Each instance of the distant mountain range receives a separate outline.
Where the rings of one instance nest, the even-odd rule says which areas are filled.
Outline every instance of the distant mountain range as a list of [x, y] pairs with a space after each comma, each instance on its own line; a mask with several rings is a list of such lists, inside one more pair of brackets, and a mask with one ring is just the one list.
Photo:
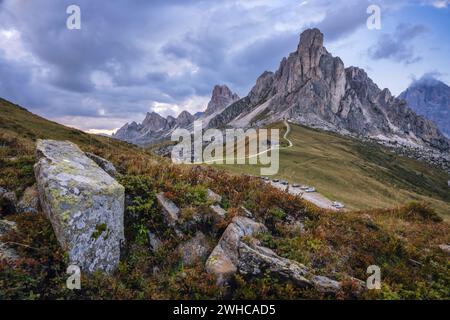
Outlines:
[[411, 86], [400, 95], [399, 98], [406, 100], [408, 104], [416, 113], [425, 117], [435, 122], [441, 131], [448, 137], [450, 137], [450, 87], [442, 82], [429, 76], [425, 76], [420, 79], [413, 82]]
[[192, 116], [188, 111], [184, 111], [176, 118], [169, 116], [166, 119], [155, 112], [147, 113], [146, 117], [141, 125], [135, 122], [128, 123], [118, 130], [113, 136], [118, 139], [123, 140], [140, 145], [147, 145], [169, 139], [172, 132], [179, 128], [191, 128], [194, 120], [202, 120], [204, 128], [208, 126], [210, 120], [222, 112], [226, 107], [240, 99], [238, 95], [234, 93], [225, 85], [216, 85], [213, 90], [210, 102], [204, 112], [199, 112]]
[[133, 123], [124, 125], [113, 137], [144, 145], [167, 138], [174, 129], [180, 127], [189, 128], [195, 119], [201, 119], [205, 127], [239, 127], [262, 126], [285, 119], [295, 123], [357, 137], [375, 139], [381, 142], [413, 147], [429, 147], [441, 151], [450, 151], [450, 142], [439, 130], [433, 122], [417, 115], [404, 100], [394, 97], [388, 89], [381, 90], [367, 75], [363, 69], [352, 67], [345, 68], [341, 59], [330, 54], [323, 45], [324, 35], [317, 29], [307, 29], [301, 35], [297, 50], [281, 61], [279, 68], [275, 73], [266, 71], [257, 79], [256, 83], [247, 96], [241, 99], [225, 86], [216, 86], [213, 91], [212, 98], [205, 112], [194, 117], [185, 111], [177, 118], [170, 117], [164, 118], [155, 113], [149, 113], [142, 124]]

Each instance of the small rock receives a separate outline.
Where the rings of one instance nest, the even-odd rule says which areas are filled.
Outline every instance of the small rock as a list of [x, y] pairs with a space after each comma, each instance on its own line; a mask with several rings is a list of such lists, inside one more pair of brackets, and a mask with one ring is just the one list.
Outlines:
[[439, 248], [444, 252], [450, 255], [450, 245], [446, 244], [441, 244], [440, 246], [439, 244]]
[[32, 213], [36, 214], [40, 211], [39, 198], [38, 191], [36, 185], [32, 185], [34, 186], [29, 187], [25, 190], [23, 195], [17, 206], [17, 212], [20, 213]]
[[250, 218], [250, 219], [254, 218], [254, 216], [249, 210], [242, 206], [241, 207], [241, 208], [243, 211], [246, 217]]
[[152, 253], [155, 253], [162, 245], [162, 243], [160, 239], [153, 233], [149, 231], [148, 232], [148, 236], [150, 249]]
[[86, 151], [86, 156], [92, 160], [101, 168], [106, 172], [112, 177], [116, 177], [117, 175], [117, 171], [114, 165], [109, 161], [101, 157], [91, 153], [87, 152]]
[[17, 198], [15, 193], [13, 192], [9, 192], [5, 189], [2, 188], [2, 190], [0, 190], [0, 214], [7, 215], [15, 214], [17, 210]]
[[214, 217], [216, 221], [220, 221], [225, 218], [227, 213], [223, 208], [218, 205], [211, 205], [210, 208], [213, 212], [215, 215], [215, 217]]
[[216, 203], [218, 203], [222, 201], [222, 197], [219, 195], [215, 193], [210, 189], [207, 189], [207, 197], [209, 201]]
[[169, 225], [174, 226], [177, 222], [179, 218], [180, 209], [170, 200], [166, 198], [163, 192], [161, 192], [156, 195], [158, 202], [161, 206], [163, 209], [163, 213], [165, 216], [166, 221]]
[[210, 251], [210, 246], [205, 236], [202, 232], [198, 231], [195, 236], [195, 237], [191, 239], [185, 243], [183, 243], [178, 247], [178, 251], [182, 258], [183, 264], [186, 266], [191, 266], [197, 263], [197, 262], [204, 261]]

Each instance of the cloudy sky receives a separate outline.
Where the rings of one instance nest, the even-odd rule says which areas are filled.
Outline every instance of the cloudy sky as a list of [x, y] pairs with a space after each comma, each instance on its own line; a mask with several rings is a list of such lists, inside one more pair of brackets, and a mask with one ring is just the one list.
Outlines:
[[[428, 73], [450, 84], [450, 0], [399, 0], [395, 1], [335, 0], [131, 0], [0, 0], [0, 97], [13, 101], [44, 117], [88, 131], [114, 130], [129, 121], [142, 121], [146, 112], [154, 110], [164, 115], [178, 115], [183, 109], [193, 113], [205, 109], [213, 86], [217, 84], [226, 84], [241, 96], [246, 95], [259, 75], [265, 70], [275, 71], [281, 59], [297, 48], [300, 32], [309, 27], [319, 27], [325, 35], [325, 45], [332, 54], [342, 58], [346, 66], [355, 65], [363, 68], [381, 88], [388, 87], [396, 96], [414, 80]], [[367, 9], [372, 3], [381, 7], [381, 30], [369, 30], [366, 25]], [[81, 30], [70, 30], [66, 27], [67, 7], [74, 4], [81, 8]]]

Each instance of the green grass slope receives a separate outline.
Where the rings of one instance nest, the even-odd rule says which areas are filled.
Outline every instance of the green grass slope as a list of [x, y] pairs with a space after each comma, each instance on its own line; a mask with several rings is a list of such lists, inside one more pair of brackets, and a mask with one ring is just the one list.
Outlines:
[[[428, 202], [446, 219], [450, 219], [450, 189], [446, 183], [450, 178], [448, 173], [424, 163], [396, 155], [389, 150], [376, 144], [363, 142], [331, 133], [312, 129], [296, 125], [291, 125], [291, 132], [288, 138], [292, 141], [293, 147], [280, 150], [280, 168], [279, 173], [276, 177], [295, 183], [301, 183], [315, 186], [320, 192], [332, 200], [338, 200], [344, 202], [349, 209], [360, 209], [387, 208], [413, 201], [423, 201]], [[259, 167], [247, 165], [221, 165], [217, 167], [237, 173], [259, 174]], [[285, 131], [285, 126], [280, 124], [275, 126]]]

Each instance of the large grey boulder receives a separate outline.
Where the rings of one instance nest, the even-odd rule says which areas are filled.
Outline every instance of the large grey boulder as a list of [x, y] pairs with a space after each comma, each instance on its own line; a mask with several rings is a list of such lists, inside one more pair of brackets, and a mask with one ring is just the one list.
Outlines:
[[258, 233], [267, 231], [267, 228], [262, 224], [245, 217], [237, 216], [232, 221], [225, 230], [216, 247], [214, 248], [207, 261], [205, 267], [208, 273], [214, 274], [217, 278], [217, 283], [220, 285], [226, 284], [237, 271], [237, 267], [239, 262], [239, 246], [243, 237], [248, 236], [252, 236]]
[[43, 210], [51, 222], [58, 241], [62, 248], [67, 252], [71, 264], [75, 264], [82, 268], [83, 272], [94, 272], [98, 270], [108, 272], [112, 272], [119, 263], [121, 243], [124, 239], [124, 187], [99, 167], [94, 161], [90, 159], [74, 144], [68, 141], [38, 140], [36, 149], [37, 161], [34, 168], [41, 206]]

